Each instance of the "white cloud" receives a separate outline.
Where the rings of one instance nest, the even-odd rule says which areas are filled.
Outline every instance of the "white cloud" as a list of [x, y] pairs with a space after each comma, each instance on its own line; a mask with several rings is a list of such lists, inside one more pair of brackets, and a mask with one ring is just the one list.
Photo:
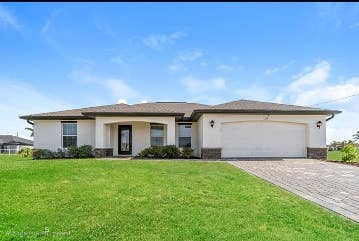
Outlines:
[[[356, 112], [345, 110], [340, 114], [335, 116], [335, 118], [329, 121], [327, 125], [327, 143], [330, 143], [332, 141], [340, 141], [347, 140], [351, 139], [353, 134], [359, 131], [359, 124], [357, 120], [359, 120], [359, 112]], [[359, 104], [359, 101], [356, 101], [357, 104]]]
[[[207, 54], [207, 51], [206, 50], [194, 49], [190, 49], [192, 50], [188, 50], [180, 52], [179, 52], [175, 58], [169, 66], [169, 69], [172, 71], [184, 71], [188, 69], [186, 65], [185, 67], [185, 63], [192, 62], [202, 57]], [[205, 62], [201, 62], [200, 64], [201, 66], [205, 66], [208, 64]]]
[[117, 102], [117, 104], [127, 104], [127, 103], [126, 99], [119, 99]]
[[183, 51], [178, 54], [176, 59], [179, 61], [186, 62], [191, 62], [196, 60], [207, 54], [207, 50], [193, 49], [191, 50]]
[[1, 115], [0, 122], [0, 134], [10, 134], [14, 135], [18, 132], [20, 137], [21, 136], [25, 138], [30, 138], [29, 132], [24, 128], [30, 125], [24, 120], [19, 119], [20, 115], [39, 113], [73, 108], [73, 106], [65, 101], [60, 100], [56, 98], [50, 93], [44, 94], [30, 85], [16, 80], [2, 77], [0, 77], [1, 86], [0, 87], [0, 111]]
[[197, 94], [212, 91], [224, 90], [226, 87], [225, 79], [221, 78], [221, 77], [209, 79], [200, 79], [190, 76], [184, 77], [181, 81], [182, 84], [185, 85], [187, 91], [191, 94]]
[[50, 15], [46, 20], [42, 26], [40, 30], [40, 34], [47, 44], [56, 51], [60, 55], [64, 58], [69, 60], [73, 60], [73, 56], [72, 58], [73, 53], [66, 50], [62, 47], [62, 41], [57, 39], [62, 37], [61, 33], [56, 26], [57, 19], [59, 18], [59, 15], [63, 13], [63, 9], [56, 9], [50, 13]]
[[54, 21], [58, 15], [62, 13], [62, 9], [58, 9], [54, 11], [53, 11], [47, 19], [42, 27], [40, 31], [44, 36], [46, 36], [51, 33], [50, 32], [54, 31]]
[[[297, 94], [294, 104], [299, 105], [310, 105], [323, 102], [330, 100], [338, 99], [359, 93], [359, 85], [349, 81], [333, 85], [329, 85], [324, 87], [319, 87], [304, 91]], [[350, 101], [349, 97], [348, 99], [337, 100], [339, 102], [344, 103]]]
[[170, 34], [169, 38], [173, 40], [179, 39], [187, 36], [187, 33], [180, 31], [176, 31], [178, 32], [175, 32], [171, 34]]
[[9, 9], [4, 6], [0, 4], [0, 25], [2, 25], [5, 27], [10, 27], [20, 32], [22, 29], [22, 25], [20, 25], [16, 17]]
[[115, 97], [120, 97], [126, 99], [132, 99], [136, 98], [140, 96], [140, 93], [136, 90], [127, 84], [122, 80], [117, 78], [113, 78], [109, 79], [105, 79], [104, 81], [101, 81], [103, 84], [105, 86], [110, 90]]
[[323, 61], [311, 68], [308, 68], [298, 75], [293, 77], [297, 79], [289, 85], [290, 90], [295, 91], [297, 92], [309, 87], [323, 83], [327, 80], [330, 74], [331, 67], [329, 63], [327, 61]]
[[160, 49], [166, 46], [174, 44], [176, 40], [180, 39], [187, 36], [188, 35], [184, 32], [179, 31], [169, 34], [151, 34], [142, 40], [143, 44], [151, 48], [158, 49]]
[[283, 71], [287, 69], [293, 64], [296, 62], [293, 60], [291, 60], [291, 61], [284, 65], [271, 68], [266, 69], [264, 73], [266, 75], [271, 75], [277, 72]]
[[230, 72], [236, 70], [240, 70], [244, 67], [243, 66], [237, 65], [229, 65], [223, 64], [218, 66], [217, 65], [216, 69], [223, 72]]
[[[294, 81], [290, 83], [286, 91], [284, 91], [278, 95], [275, 99], [276, 102], [285, 103], [292, 103], [298, 105], [311, 105], [350, 96], [359, 93], [359, 77], [354, 77], [341, 82], [333, 83], [329, 82], [331, 66], [327, 61], [323, 61], [312, 67], [307, 67], [303, 72], [296, 76]], [[334, 140], [346, 140], [351, 139], [352, 135], [359, 130], [359, 102], [359, 97], [347, 98], [333, 102], [317, 105], [315, 107], [323, 108], [338, 109], [344, 111], [332, 120], [328, 122], [328, 134], [327, 141], [328, 143]]]
[[112, 94], [114, 98], [122, 98], [128, 100], [132, 100], [134, 101], [141, 97], [140, 92], [136, 90], [129, 85], [123, 80], [115, 77], [111, 77], [99, 76], [91, 73], [89, 69], [85, 67], [81, 69], [76, 69], [68, 74], [68, 78], [72, 79], [72, 80], [84, 83], [90, 83], [105, 87]]

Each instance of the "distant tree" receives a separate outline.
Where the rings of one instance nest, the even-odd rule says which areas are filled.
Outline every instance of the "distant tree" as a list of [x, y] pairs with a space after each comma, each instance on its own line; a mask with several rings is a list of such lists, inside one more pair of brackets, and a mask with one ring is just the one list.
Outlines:
[[359, 141], [359, 131], [358, 131], [353, 135], [353, 139], [356, 143], [356, 141]]
[[25, 127], [25, 129], [31, 132], [30, 137], [33, 137], [34, 136], [34, 132], [33, 128], [29, 127]]

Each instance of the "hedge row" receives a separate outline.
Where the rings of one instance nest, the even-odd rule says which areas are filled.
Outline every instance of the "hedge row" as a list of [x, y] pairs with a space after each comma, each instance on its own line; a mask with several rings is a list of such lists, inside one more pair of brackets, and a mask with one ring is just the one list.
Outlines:
[[168, 145], [164, 146], [155, 146], [146, 148], [141, 151], [138, 155], [138, 157], [143, 158], [147, 158], [166, 159], [187, 158], [191, 158], [193, 156], [193, 152], [194, 150], [188, 147], [183, 148], [182, 152], [174, 145]]
[[55, 159], [66, 158], [88, 158], [93, 157], [93, 150], [92, 146], [88, 145], [84, 145], [82, 146], [78, 146], [80, 147], [74, 146], [69, 147], [66, 149], [58, 149], [58, 151], [53, 151], [46, 149], [34, 149], [33, 152], [33, 159], [50, 159], [57, 158]]

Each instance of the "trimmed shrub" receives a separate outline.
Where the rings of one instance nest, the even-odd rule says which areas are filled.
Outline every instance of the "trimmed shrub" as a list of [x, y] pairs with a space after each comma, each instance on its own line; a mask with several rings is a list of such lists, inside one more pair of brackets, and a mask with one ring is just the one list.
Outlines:
[[33, 159], [50, 159], [55, 158], [59, 159], [64, 158], [88, 158], [93, 157], [92, 148], [93, 150], [92, 146], [88, 145], [84, 145], [79, 147], [75, 146], [68, 147], [67, 149], [57, 149], [59, 150], [53, 152], [49, 150], [45, 149], [35, 149], [33, 152]]
[[142, 150], [138, 155], [143, 158], [166, 158], [163, 156], [165, 156], [163, 152], [163, 148], [160, 146], [152, 146], [154, 147], [149, 147]]
[[79, 149], [77, 146], [71, 146], [67, 148], [69, 157], [72, 158], [80, 158], [80, 154]]
[[33, 149], [32, 148], [28, 148], [29, 147], [25, 148], [22, 148], [19, 152], [18, 154], [22, 157], [32, 157], [33, 153]]
[[141, 151], [138, 155], [139, 157], [144, 158], [156, 158], [163, 159], [167, 158], [170, 159], [179, 158], [181, 155], [181, 153], [179, 149], [174, 145], [169, 145], [165, 146], [155, 146], [146, 148]]
[[138, 157], [144, 158], [149, 157], [150, 153], [150, 147], [148, 148], [146, 148], [141, 151], [138, 153]]
[[60, 158], [65, 158], [66, 156], [66, 152], [63, 150], [59, 148], [57, 152], [53, 152], [53, 158], [62, 159]]
[[359, 155], [357, 147], [356, 148], [355, 144], [348, 144], [344, 146], [341, 151], [343, 153], [342, 158], [343, 161], [349, 162], [353, 162], [358, 156]]
[[78, 146], [72, 146], [68, 147], [68, 153], [70, 158], [87, 158], [92, 157], [92, 146], [88, 145], [83, 145], [83, 146], [76, 147]]
[[163, 146], [163, 150], [164, 158], [174, 159], [176, 158], [180, 158], [181, 154], [180, 150], [174, 145], [166, 145], [168, 146]]
[[83, 145], [78, 148], [79, 150], [79, 154], [80, 158], [86, 158], [93, 157], [93, 149], [91, 145]]
[[33, 159], [49, 159], [53, 158], [53, 155], [52, 151], [45, 149], [34, 149], [33, 152]]
[[181, 155], [182, 157], [188, 159], [192, 157], [193, 155], [194, 150], [192, 148], [188, 147], [184, 147], [182, 150]]

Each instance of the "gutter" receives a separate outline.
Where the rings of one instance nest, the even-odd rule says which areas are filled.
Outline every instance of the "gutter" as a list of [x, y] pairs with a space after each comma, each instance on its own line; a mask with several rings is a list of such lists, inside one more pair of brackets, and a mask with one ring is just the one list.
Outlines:
[[341, 111], [331, 110], [319, 109], [321, 110], [292, 110], [288, 111], [280, 110], [272, 110], [250, 109], [221, 109], [223, 110], [217, 109], [197, 109], [192, 112], [191, 118], [195, 121], [203, 114], [217, 113], [218, 114], [252, 114], [279, 115], [326, 115], [331, 114], [331, 118], [330, 116], [327, 121], [333, 118], [335, 114], [337, 114], [341, 113]]
[[333, 112], [330, 117], [326, 118], [326, 122], [327, 122], [335, 117], [335, 114]]
[[26, 120], [28, 124], [33, 125], [34, 125], [34, 121], [33, 123], [30, 119], [28, 119]]

